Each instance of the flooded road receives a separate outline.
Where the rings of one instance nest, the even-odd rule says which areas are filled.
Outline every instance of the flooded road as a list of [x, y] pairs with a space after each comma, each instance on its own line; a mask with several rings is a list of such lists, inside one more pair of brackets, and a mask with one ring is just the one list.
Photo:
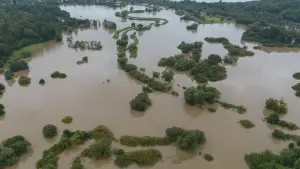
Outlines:
[[[116, 41], [112, 38], [113, 34], [102, 28], [85, 30], [73, 35], [74, 40], [100, 40], [103, 46], [102, 51], [78, 51], [68, 48], [67, 43], [61, 44], [49, 42], [44, 50], [37, 53], [29, 63], [30, 69], [28, 76], [32, 78], [31, 83], [28, 87], [20, 87], [18, 83], [14, 83], [9, 86], [2, 75], [0, 81], [7, 87], [1, 102], [6, 106], [6, 115], [0, 121], [0, 137], [4, 139], [19, 134], [25, 136], [32, 144], [33, 151], [26, 156], [13, 168], [22, 169], [35, 169], [35, 162], [42, 156], [42, 152], [58, 140], [47, 140], [43, 138], [42, 127], [47, 124], [56, 124], [61, 135], [63, 129], [72, 129], [89, 130], [100, 124], [108, 126], [114, 133], [116, 137], [127, 134], [141, 136], [146, 135], [163, 136], [166, 128], [176, 126], [188, 129], [199, 129], [205, 132], [207, 141], [200, 151], [214, 155], [214, 162], [206, 162], [202, 156], [192, 156], [184, 154], [173, 146], [159, 147], [164, 157], [163, 161], [151, 168], [157, 169], [208, 168], [212, 169], [231, 168], [246, 169], [248, 168], [244, 161], [244, 154], [267, 149], [275, 151], [281, 150], [286, 144], [271, 139], [271, 128], [262, 121], [265, 100], [270, 97], [278, 98], [283, 97], [289, 107], [289, 112], [283, 119], [300, 125], [300, 119], [298, 113], [299, 98], [295, 97], [291, 86], [298, 82], [292, 78], [292, 74], [300, 70], [300, 58], [297, 50], [291, 51], [276, 49], [253, 50], [254, 44], [241, 42], [241, 37], [245, 27], [233, 24], [213, 24], [199, 25], [197, 32], [186, 31], [186, 27], [191, 22], [183, 22], [170, 10], [165, 10], [154, 14], [138, 14], [134, 16], [147, 16], [164, 18], [170, 20], [168, 24], [153, 28], [138, 35], [138, 55], [136, 59], [129, 59], [130, 62], [146, 69], [146, 73], [150, 75], [154, 70], [161, 71], [165, 69], [157, 67], [157, 63], [161, 57], [166, 57], [180, 53], [176, 46], [182, 41], [191, 42], [200, 41], [204, 43], [202, 57], [206, 57], [210, 54], [218, 54], [223, 57], [228, 52], [219, 44], [210, 44], [204, 41], [204, 37], [227, 37], [234, 45], [248, 45], [248, 49], [255, 52], [255, 56], [240, 58], [236, 66], [227, 66], [228, 76], [226, 80], [210, 84], [218, 88], [222, 94], [221, 99], [227, 102], [247, 106], [247, 113], [242, 115], [230, 110], [226, 110], [220, 107], [214, 114], [184, 104], [183, 91], [177, 84], [181, 86], [197, 85], [184, 74], [177, 74], [173, 83], [175, 89], [181, 95], [177, 98], [167, 94], [157, 93], [150, 94], [153, 105], [144, 113], [131, 112], [129, 104], [130, 100], [142, 90], [140, 84], [130, 78], [117, 66]], [[114, 17], [115, 9], [99, 6], [66, 6], [61, 8], [68, 11], [74, 17], [91, 19], [103, 21], [105, 19], [116, 22], [118, 28], [131, 25], [132, 21], [122, 22], [120, 18]], [[60, 157], [58, 169], [70, 168], [72, 159], [80, 153], [80, 148], [64, 152]], [[107, 161], [86, 161], [86, 168], [92, 169], [103, 167], [110, 169], [117, 168], [111, 159]], [[252, 129], [248, 130], [241, 127], [237, 122], [242, 119], [249, 119], [257, 126]], [[50, 74], [56, 70], [66, 73], [68, 77], [64, 79], [51, 79]], [[72, 116], [74, 121], [70, 124], [64, 124], [59, 121], [65, 116]], [[89, 60], [88, 64], [77, 65], [76, 61], [80, 60], [87, 55]], [[46, 82], [45, 86], [39, 86], [38, 81], [43, 77]], [[128, 168], [137, 168], [135, 165]], [[63, 35], [65, 40], [68, 35]], [[109, 78], [111, 83], [106, 83]]]

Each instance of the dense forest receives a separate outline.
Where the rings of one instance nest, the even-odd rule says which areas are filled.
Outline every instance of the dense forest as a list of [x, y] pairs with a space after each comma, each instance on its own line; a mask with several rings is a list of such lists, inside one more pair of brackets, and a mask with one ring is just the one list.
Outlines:
[[22, 48], [29, 45], [44, 42], [50, 40], [56, 39], [57, 41], [61, 41], [61, 34], [63, 30], [67, 30], [69, 28], [81, 26], [85, 27], [90, 25], [90, 20], [80, 20], [71, 18], [68, 12], [60, 10], [59, 6], [47, 5], [40, 3], [36, 3], [33, 5], [26, 1], [22, 2], [10, 1], [1, 1], [0, 12], [0, 64], [2, 68], [3, 64], [12, 53], [14, 51]]

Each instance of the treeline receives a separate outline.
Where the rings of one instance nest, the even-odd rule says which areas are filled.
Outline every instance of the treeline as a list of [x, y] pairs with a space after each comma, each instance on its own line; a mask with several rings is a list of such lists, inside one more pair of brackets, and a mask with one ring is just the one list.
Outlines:
[[81, 26], [85, 27], [90, 26], [90, 20], [82, 20], [71, 18], [68, 12], [62, 10], [57, 6], [51, 6], [36, 2], [34, 5], [30, 4], [26, 4], [25, 5], [26, 1], [23, 2], [25, 3], [12, 1], [12, 5], [10, 2], [6, 2], [6, 5], [0, 5], [0, 62], [3, 63], [11, 56], [13, 51], [18, 50], [24, 47], [32, 44], [41, 43], [46, 41], [56, 39], [54, 40], [61, 41], [62, 39], [61, 34], [63, 30], [68, 30], [68, 28], [78, 27]]

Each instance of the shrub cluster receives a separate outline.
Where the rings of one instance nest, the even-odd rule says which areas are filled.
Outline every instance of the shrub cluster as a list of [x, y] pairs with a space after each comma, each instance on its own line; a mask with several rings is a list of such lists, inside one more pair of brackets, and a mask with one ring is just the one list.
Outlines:
[[251, 128], [255, 127], [255, 124], [250, 121], [251, 120], [244, 119], [242, 120], [239, 121], [239, 122], [243, 127], [248, 129]]
[[107, 127], [103, 125], [99, 125], [91, 131], [89, 132], [92, 138], [97, 139], [105, 138], [109, 138], [109, 139], [113, 140], [115, 139], [113, 134], [111, 130]]
[[223, 107], [223, 108], [228, 109], [230, 108], [236, 111], [241, 114], [246, 112], [247, 111], [246, 107], [245, 107], [241, 105], [238, 106], [233, 104], [220, 101], [217, 102]]
[[68, 76], [64, 73], [58, 72], [60, 71], [56, 71], [52, 73], [51, 76], [51, 77], [56, 79], [57, 78], [63, 79], [67, 77]]
[[157, 146], [168, 145], [172, 143], [171, 139], [168, 138], [170, 137], [160, 137], [146, 136], [140, 137], [136, 136], [132, 136], [124, 135], [125, 136], [121, 136], [119, 142], [120, 140], [120, 144], [127, 146], [133, 147], [140, 146]]
[[57, 156], [67, 149], [71, 148], [73, 146], [77, 145], [82, 144], [89, 139], [90, 139], [90, 134], [86, 132], [82, 131], [78, 131], [72, 132], [68, 130], [64, 130], [63, 134], [60, 139], [59, 142], [53, 145], [48, 149], [43, 152], [43, 155], [41, 159], [37, 161], [36, 166], [37, 169], [44, 168], [46, 168], [57, 169], [58, 165], [58, 159], [60, 158]]
[[24, 76], [20, 76], [18, 80], [19, 85], [22, 86], [26, 86], [30, 84], [31, 82], [31, 78]]
[[17, 163], [20, 157], [21, 156], [28, 152], [28, 150], [31, 145], [32, 144], [23, 137], [24, 136], [16, 135], [18, 136], [14, 136], [3, 141], [2, 140], [2, 144], [0, 147], [0, 166], [1, 168], [5, 168], [13, 165]]
[[145, 149], [143, 150], [138, 150], [129, 152], [125, 152], [118, 155], [117, 155], [115, 160], [114, 161], [114, 162], [117, 166], [121, 168], [125, 168], [131, 165], [132, 164], [136, 164], [141, 167], [142, 166], [152, 166], [154, 165], [162, 159], [162, 155], [160, 151], [155, 149]]
[[139, 94], [135, 97], [135, 98], [130, 101], [130, 103], [131, 109], [139, 111], [145, 111], [150, 105], [151, 107], [151, 100], [149, 98], [147, 93], [141, 93]]
[[267, 117], [264, 119], [270, 124], [276, 125], [287, 128], [291, 130], [296, 130], [300, 128], [295, 124], [291, 122], [288, 122], [284, 120], [280, 120], [279, 116], [278, 114], [273, 112], [274, 113], [272, 113]]
[[221, 44], [226, 43], [224, 44], [229, 43], [229, 40], [227, 38], [223, 37], [216, 37], [218, 38], [210, 37], [206, 37], [204, 40], [211, 43], [223, 43]]
[[270, 98], [266, 100], [265, 104], [265, 108], [270, 110], [274, 112], [279, 114], [283, 114], [287, 113], [288, 109], [287, 104], [283, 99], [279, 100], [273, 99], [274, 98]]
[[94, 142], [94, 143], [90, 145], [87, 151], [88, 151], [88, 155], [86, 155], [90, 158], [97, 159], [95, 160], [102, 159], [106, 159], [110, 157], [111, 157], [112, 153], [111, 143], [112, 143], [111, 139], [110, 139], [106, 137], [99, 139]]
[[49, 125], [45, 125], [43, 128], [43, 134], [45, 138], [52, 138], [56, 136], [57, 134], [57, 127], [51, 124], [47, 124]]
[[167, 128], [166, 130], [166, 134], [169, 139], [174, 142], [176, 142], [177, 146], [181, 149], [185, 150], [194, 151], [197, 146], [202, 144], [205, 143], [206, 139], [204, 134], [205, 133], [199, 130], [187, 130], [177, 127], [173, 127], [171, 128]]
[[45, 80], [44, 79], [40, 79], [39, 82], [40, 85], [44, 85], [45, 84]]
[[3, 116], [5, 113], [5, 106], [4, 105], [0, 103], [0, 116]]
[[67, 117], [64, 117], [61, 121], [64, 123], [68, 124], [72, 122], [73, 120], [74, 119], [70, 116], [65, 116]]
[[192, 105], [202, 105], [206, 103], [211, 104], [215, 103], [220, 97], [220, 93], [216, 88], [205, 85], [199, 85], [195, 88], [196, 87], [190, 87], [185, 90], [184, 94], [184, 98], [187, 104]]
[[300, 83], [295, 84], [297, 85], [292, 86], [292, 89], [296, 91], [295, 96], [300, 97]]
[[186, 29], [189, 30], [194, 30], [198, 29], [198, 24], [197, 23], [193, 23], [193, 24], [187, 26]]
[[23, 70], [25, 70], [29, 69], [28, 63], [22, 60], [18, 61], [14, 61], [10, 63], [9, 68], [10, 71], [15, 72]]
[[88, 63], [88, 58], [89, 57], [85, 56], [82, 58], [83, 59], [76, 62], [78, 66], [79, 65], [84, 63]]

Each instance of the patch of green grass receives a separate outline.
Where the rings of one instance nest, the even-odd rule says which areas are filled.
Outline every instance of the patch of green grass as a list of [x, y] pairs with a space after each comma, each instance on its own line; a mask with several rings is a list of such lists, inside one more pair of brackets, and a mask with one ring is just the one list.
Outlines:
[[46, 43], [46, 42], [43, 43], [33, 44], [25, 47], [18, 50], [14, 51], [10, 57], [11, 59], [15, 60], [22, 59], [22, 57], [21, 53], [24, 52], [30, 52], [32, 53], [41, 49], [43, 49]]

